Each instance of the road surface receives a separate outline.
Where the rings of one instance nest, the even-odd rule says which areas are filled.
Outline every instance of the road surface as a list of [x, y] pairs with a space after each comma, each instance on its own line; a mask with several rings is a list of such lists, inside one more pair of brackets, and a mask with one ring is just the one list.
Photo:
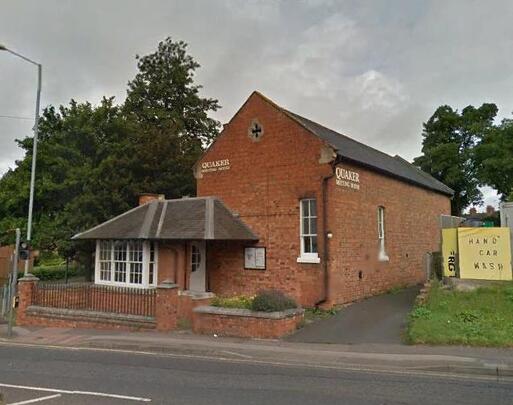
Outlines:
[[513, 404], [513, 385], [511, 381], [482, 377], [450, 377], [439, 375], [361, 371], [305, 366], [292, 366], [257, 362], [252, 359], [217, 359], [198, 356], [132, 353], [120, 351], [52, 348], [0, 344], [0, 387], [6, 404], [32, 404], [45, 405], [68, 404], [204, 404], [215, 405], [288, 404], [292, 405], [307, 404], [463, 404], [467, 405], [476, 404]]

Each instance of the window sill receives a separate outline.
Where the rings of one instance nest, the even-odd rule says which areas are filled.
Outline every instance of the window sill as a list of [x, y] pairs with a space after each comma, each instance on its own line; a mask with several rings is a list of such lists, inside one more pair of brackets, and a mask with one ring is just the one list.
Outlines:
[[297, 258], [297, 263], [307, 263], [316, 264], [320, 263], [320, 259], [318, 256], [304, 257], [306, 256], [301, 256]]

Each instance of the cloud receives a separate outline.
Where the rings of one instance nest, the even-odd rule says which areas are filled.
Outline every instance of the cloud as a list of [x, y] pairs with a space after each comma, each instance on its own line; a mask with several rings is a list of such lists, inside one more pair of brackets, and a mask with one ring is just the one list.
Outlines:
[[[441, 103], [460, 109], [469, 104], [497, 102], [502, 117], [510, 116], [513, 106], [511, 90], [513, 82], [513, 2], [498, 0], [488, 7], [477, 1], [455, 0], [450, 2], [397, 0], [374, 2], [322, 0], [192, 0], [188, 1], [150, 0], [122, 0], [75, 2], [26, 0], [22, 1], [8, 0], [3, 2], [0, 23], [1, 41], [44, 64], [43, 101], [44, 105], [67, 103], [72, 98], [97, 102], [105, 95], [114, 95], [121, 102], [125, 96], [126, 84], [136, 73], [134, 55], [152, 52], [159, 41], [169, 35], [189, 43], [189, 50], [202, 66], [197, 75], [198, 82], [204, 85], [203, 95], [219, 99], [224, 108], [214, 116], [225, 123], [253, 90], [258, 88], [279, 104], [389, 153], [411, 159], [420, 153], [422, 124]], [[35, 73], [31, 66], [0, 52], [0, 115], [33, 116]], [[13, 141], [30, 133], [31, 121], [0, 119], [0, 172], [12, 166], [21, 153]]]

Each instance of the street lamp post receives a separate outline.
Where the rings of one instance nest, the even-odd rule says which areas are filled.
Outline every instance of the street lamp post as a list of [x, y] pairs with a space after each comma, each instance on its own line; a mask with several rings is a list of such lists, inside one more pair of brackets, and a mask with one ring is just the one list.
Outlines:
[[[42, 75], [42, 65], [26, 57], [11, 50], [0, 43], [0, 51], [5, 51], [10, 53], [36, 66], [38, 73], [38, 78], [36, 99], [35, 120], [33, 131], [34, 131], [32, 164], [31, 169], [29, 204], [27, 228], [27, 242], [29, 245], [32, 237], [32, 225], [33, 205], [34, 199], [35, 179], [37, 155], [38, 129], [39, 118]], [[29, 260], [25, 260], [25, 268], [24, 270], [25, 276], [28, 272]]]

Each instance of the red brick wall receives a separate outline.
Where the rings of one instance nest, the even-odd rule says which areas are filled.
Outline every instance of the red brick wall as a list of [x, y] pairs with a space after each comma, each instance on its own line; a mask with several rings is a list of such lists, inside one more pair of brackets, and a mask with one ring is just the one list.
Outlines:
[[193, 332], [200, 334], [216, 334], [220, 336], [226, 336], [269, 339], [278, 338], [285, 336], [294, 332], [299, 326], [303, 319], [303, 314], [298, 314], [286, 318], [276, 319], [226, 315], [203, 313], [199, 313], [195, 312], [193, 318]]
[[17, 325], [35, 326], [61, 328], [76, 328], [89, 329], [112, 330], [138, 331], [145, 330], [154, 330], [156, 325], [148, 323], [143, 324], [135, 322], [129, 322], [123, 323], [115, 321], [102, 320], [92, 321], [93, 320], [87, 321], [75, 319], [60, 319], [54, 316], [46, 316], [26, 314], [21, 323], [17, 318]]
[[[291, 123], [290, 119], [274, 108], [257, 95], [253, 95], [243, 109], [235, 116], [203, 158], [201, 162], [230, 159], [230, 170], [207, 173], [197, 180], [197, 191], [199, 196], [219, 196], [229, 208], [239, 213], [241, 218], [261, 238], [258, 245], [267, 247], [267, 270], [244, 270], [242, 245], [235, 242], [214, 242], [207, 246], [207, 268], [210, 289], [217, 294], [226, 295], [235, 293], [254, 294], [261, 288], [278, 288], [295, 297], [305, 304], [311, 304], [320, 298], [322, 287], [322, 266], [318, 264], [300, 264], [296, 261], [299, 254], [299, 199], [314, 196], [320, 200], [322, 178], [332, 172], [329, 164], [319, 164], [323, 143], [301, 127]], [[257, 117], [264, 129], [264, 134], [260, 141], [254, 143], [247, 134], [250, 121]]]
[[[221, 295], [254, 294], [261, 288], [277, 288], [296, 298], [302, 305], [311, 306], [323, 297], [322, 179], [334, 173], [330, 163], [320, 163], [326, 149], [324, 143], [257, 94], [253, 94], [225, 128], [222, 134], [205, 154], [196, 168], [198, 196], [218, 196], [249, 225], [260, 238], [258, 245], [267, 248], [267, 270], [244, 270], [243, 255], [244, 244], [236, 242], [210, 242], [207, 247], [207, 268], [210, 290]], [[437, 249], [439, 235], [437, 222], [440, 214], [450, 214], [449, 198], [358, 167], [360, 175], [360, 191], [352, 191], [336, 185], [334, 177], [328, 181], [328, 229], [334, 234], [329, 243], [330, 303], [341, 303], [377, 293], [398, 284], [409, 284], [423, 280], [422, 257], [425, 252]], [[300, 252], [299, 229], [299, 199], [314, 196], [317, 200], [320, 265], [296, 263]], [[374, 259], [377, 251], [377, 205], [383, 205], [386, 210], [386, 235], [389, 263], [376, 263]], [[197, 175], [202, 162], [230, 159], [230, 169]], [[252, 141], [248, 135], [248, 127], [255, 117], [264, 128], [264, 134], [258, 142]], [[362, 280], [358, 278], [358, 271], [362, 271]]]
[[[328, 244], [329, 253], [330, 297], [331, 304], [347, 302], [386, 291], [394, 286], [415, 284], [425, 281], [425, 271], [423, 263], [425, 253], [439, 250], [439, 215], [450, 214], [450, 201], [447, 197], [394, 179], [355, 165], [344, 163], [339, 166], [358, 173], [360, 190], [356, 190], [336, 185], [335, 177], [329, 181], [328, 194], [328, 229], [333, 235]], [[378, 245], [378, 237], [377, 210], [379, 206], [385, 207], [385, 249], [390, 261], [381, 262], [377, 261]], [[360, 280], [359, 273], [363, 276]]]
[[194, 297], [191, 295], [187, 295], [183, 294], [179, 295], [178, 310], [178, 319], [181, 321], [185, 321], [192, 322], [194, 308], [201, 306], [209, 305], [213, 299], [210, 297], [200, 298]]
[[[38, 279], [29, 277], [21, 279], [19, 283], [19, 305], [16, 316], [17, 325], [26, 325], [77, 328], [122, 329], [126, 330], [149, 329], [155, 328], [160, 331], [167, 331], [176, 329], [179, 312], [179, 303], [178, 288], [175, 284], [165, 283], [159, 285], [156, 291], [154, 322], [148, 321], [148, 317], [142, 319], [132, 315], [120, 316], [103, 315], [99, 313], [124, 311], [126, 307], [116, 307], [117, 302], [115, 293], [106, 292], [102, 294], [110, 298], [108, 307], [80, 308], [80, 310], [74, 310], [73, 305], [80, 304], [75, 293], [65, 295], [57, 302], [38, 302], [33, 300], [34, 296], [33, 292], [37, 287]], [[47, 309], [43, 314], [36, 308], [43, 307]], [[131, 298], [135, 298], [135, 305], [138, 297], [132, 295]], [[53, 312], [51, 307], [58, 307]]]

